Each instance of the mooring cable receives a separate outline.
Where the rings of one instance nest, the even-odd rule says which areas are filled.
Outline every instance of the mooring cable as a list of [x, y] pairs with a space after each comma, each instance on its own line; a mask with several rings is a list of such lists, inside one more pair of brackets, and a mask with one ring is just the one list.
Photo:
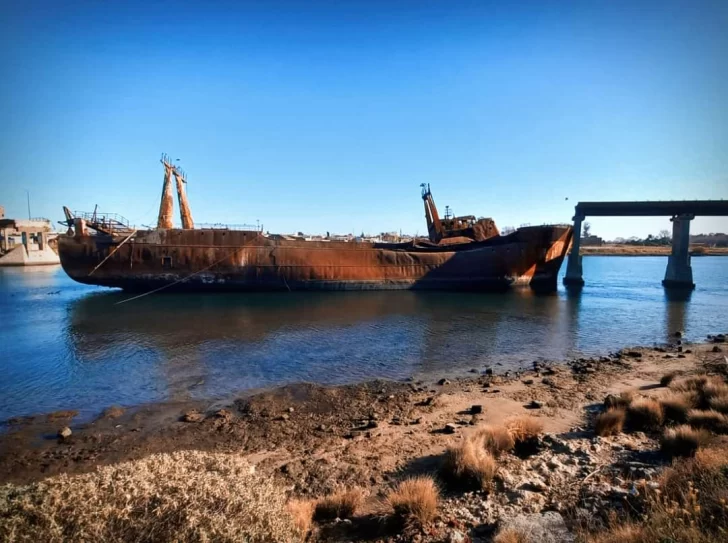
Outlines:
[[160, 291], [185, 281], [192, 277], [209, 269], [230, 257], [245, 247], [246, 246], [240, 246], [224, 257], [214, 262], [208, 266], [185, 277], [145, 293], [115, 303], [114, 305], [118, 305], [135, 300]]

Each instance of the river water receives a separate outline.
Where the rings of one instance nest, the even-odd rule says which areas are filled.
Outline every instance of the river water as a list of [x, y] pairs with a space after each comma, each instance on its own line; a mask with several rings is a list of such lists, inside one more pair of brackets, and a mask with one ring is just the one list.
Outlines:
[[556, 359], [605, 353], [630, 344], [664, 343], [675, 330], [684, 330], [688, 339], [703, 340], [707, 334], [728, 331], [728, 257], [702, 257], [692, 259], [696, 289], [687, 299], [670, 299], [660, 284], [667, 263], [665, 257], [585, 257], [583, 261], [586, 286], [578, 296], [561, 289], [551, 296], [535, 296], [528, 291], [494, 294], [411, 292], [218, 294], [155, 294], [119, 306], [115, 303], [130, 297], [122, 292], [76, 284], [58, 267], [0, 268], [0, 366], [0, 419], [62, 409], [79, 409], [83, 418], [92, 417], [111, 404], [128, 406], [155, 401], [192, 398], [222, 398], [239, 391], [302, 381], [337, 384], [377, 378], [402, 379], [409, 377], [451, 375], [500, 363], [496, 370], [529, 365], [537, 359]]

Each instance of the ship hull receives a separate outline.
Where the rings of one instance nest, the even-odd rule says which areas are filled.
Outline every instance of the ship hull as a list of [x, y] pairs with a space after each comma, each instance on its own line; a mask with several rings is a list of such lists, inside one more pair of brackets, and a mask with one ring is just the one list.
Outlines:
[[172, 229], [139, 231], [124, 243], [126, 236], [98, 235], [67, 235], [59, 237], [59, 254], [62, 266], [70, 277], [81, 283], [120, 288], [130, 291], [148, 291], [162, 288], [166, 291], [280, 291], [303, 290], [400, 290], [404, 289], [497, 291], [515, 287], [529, 287], [539, 291], [554, 291], [558, 272], [571, 242], [572, 231], [569, 226], [540, 226], [522, 228], [506, 236], [497, 236], [484, 241], [441, 246], [425, 243], [391, 244], [278, 240], [269, 239], [257, 232], [209, 229], [191, 230]]

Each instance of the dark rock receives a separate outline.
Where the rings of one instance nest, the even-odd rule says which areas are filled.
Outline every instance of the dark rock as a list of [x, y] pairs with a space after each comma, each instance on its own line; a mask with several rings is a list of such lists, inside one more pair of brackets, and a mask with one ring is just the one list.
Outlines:
[[532, 400], [527, 406], [528, 408], [533, 409], [539, 409], [543, 407], [545, 405], [541, 402], [536, 400]]
[[718, 353], [722, 352], [722, 350], [718, 345], [714, 345], [712, 349], [712, 352]]
[[493, 375], [493, 369], [491, 368], [486, 368], [485, 372], [487, 376], [488, 375]]
[[541, 382], [546, 385], [551, 386], [555, 386], [555, 382], [551, 378], [547, 377], [544, 377]]
[[471, 414], [479, 414], [483, 412], [483, 406], [481, 405], [472, 405], [470, 410]]
[[678, 338], [681, 338], [683, 335], [684, 334], [680, 331], [676, 331], [675, 333], [674, 331], [674, 336]]
[[527, 385], [531, 385], [534, 384], [534, 380], [532, 379], [527, 379], [522, 382]]
[[683, 359], [687, 357], [683, 354], [678, 354], [678, 358], [683, 358]]
[[626, 353], [627, 355], [628, 356], [634, 358], [640, 358], [642, 357], [642, 353], [638, 351], [630, 351]]
[[374, 420], [370, 420], [367, 424], [367, 428], [373, 429], [378, 427], [378, 422]]
[[447, 424], [446, 424], [443, 430], [443, 432], [447, 434], [451, 434], [455, 433], [457, 428], [455, 424], [449, 423]]
[[689, 354], [693, 352], [692, 351], [691, 349], [686, 349], [684, 352]]
[[439, 381], [438, 380], [438, 385], [444, 386], [445, 385], [449, 385], [450, 383], [451, 382], [447, 379], [444, 378]]
[[472, 368], [468, 371], [471, 373], [479, 373], [479, 370], [475, 368]]
[[322, 424], [320, 425], [319, 425], [318, 429], [321, 431], [326, 431], [326, 425]]

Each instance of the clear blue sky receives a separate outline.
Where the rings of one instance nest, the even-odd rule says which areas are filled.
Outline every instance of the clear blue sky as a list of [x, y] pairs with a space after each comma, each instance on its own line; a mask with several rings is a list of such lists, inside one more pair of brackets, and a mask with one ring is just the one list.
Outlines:
[[[196, 222], [261, 223], [272, 232], [426, 231], [418, 184], [430, 183], [441, 212], [448, 203], [456, 213], [492, 216], [500, 226], [568, 221], [578, 200], [728, 198], [728, 1], [677, 2], [454, 2], [365, 1], [361, 2], [127, 2], [4, 2], [0, 12], [0, 202], [11, 216], [26, 215], [26, 189], [31, 192], [32, 214], [61, 219], [61, 206], [119, 212], [138, 224], [155, 222], [162, 180], [161, 152], [180, 159], [189, 176], [189, 197]], [[670, 225], [667, 219], [593, 219], [593, 232], [608, 237], [653, 234]], [[728, 231], [727, 219], [696, 219], [692, 231]]]

